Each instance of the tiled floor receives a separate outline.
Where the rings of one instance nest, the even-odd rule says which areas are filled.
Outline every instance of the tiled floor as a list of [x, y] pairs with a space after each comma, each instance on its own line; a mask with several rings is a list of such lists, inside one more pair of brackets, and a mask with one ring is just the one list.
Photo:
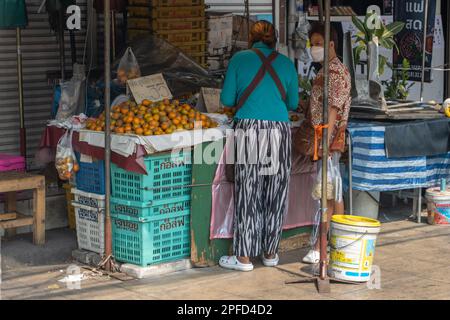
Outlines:
[[330, 294], [319, 295], [313, 284], [284, 284], [288, 280], [293, 280], [297, 278], [295, 274], [306, 267], [299, 262], [306, 250], [298, 250], [282, 254], [280, 265], [276, 268], [264, 268], [258, 262], [255, 271], [248, 273], [227, 271], [218, 267], [201, 269], [193, 269], [150, 279], [123, 281], [107, 277], [95, 277], [81, 282], [81, 290], [71, 290], [58, 280], [64, 277], [66, 265], [15, 268], [4, 270], [1, 286], [1, 298], [6, 299], [189, 299], [347, 299], [450, 299], [450, 227], [440, 226], [433, 226], [402, 220], [383, 224], [376, 250], [375, 263], [381, 270], [381, 289], [370, 289], [364, 284], [356, 285], [332, 283]]

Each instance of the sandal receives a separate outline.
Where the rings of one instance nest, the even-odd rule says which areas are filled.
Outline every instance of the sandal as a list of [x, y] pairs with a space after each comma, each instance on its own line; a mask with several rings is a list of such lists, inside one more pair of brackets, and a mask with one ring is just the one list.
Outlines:
[[271, 259], [266, 259], [264, 253], [262, 256], [262, 261], [264, 266], [269, 267], [273, 267], [277, 266], [279, 262], [279, 257], [277, 253], [275, 256], [275, 258]]
[[220, 266], [227, 269], [240, 271], [244, 271], [244, 272], [253, 270], [253, 263], [247, 264], [240, 263], [236, 256], [224, 256], [220, 258], [219, 263]]

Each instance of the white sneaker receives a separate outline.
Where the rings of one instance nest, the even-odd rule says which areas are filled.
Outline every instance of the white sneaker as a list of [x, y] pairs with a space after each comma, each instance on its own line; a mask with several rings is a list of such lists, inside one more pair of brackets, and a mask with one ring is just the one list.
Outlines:
[[303, 263], [311, 264], [315, 264], [319, 263], [320, 259], [320, 252], [315, 250], [310, 250], [306, 256], [302, 259]]

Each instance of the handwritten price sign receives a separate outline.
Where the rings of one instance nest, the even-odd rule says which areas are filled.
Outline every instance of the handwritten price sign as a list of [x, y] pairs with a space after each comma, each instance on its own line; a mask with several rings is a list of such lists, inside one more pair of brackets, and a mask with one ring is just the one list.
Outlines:
[[127, 84], [137, 103], [141, 103], [145, 99], [152, 101], [159, 101], [165, 99], [172, 99], [172, 95], [162, 74], [161, 73], [130, 80], [127, 81]]

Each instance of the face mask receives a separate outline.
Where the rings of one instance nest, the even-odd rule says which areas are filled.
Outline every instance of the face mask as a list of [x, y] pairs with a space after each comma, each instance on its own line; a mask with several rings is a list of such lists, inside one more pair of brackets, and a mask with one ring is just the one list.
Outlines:
[[324, 49], [323, 47], [313, 46], [311, 49], [311, 55], [314, 62], [323, 62], [324, 58]]

